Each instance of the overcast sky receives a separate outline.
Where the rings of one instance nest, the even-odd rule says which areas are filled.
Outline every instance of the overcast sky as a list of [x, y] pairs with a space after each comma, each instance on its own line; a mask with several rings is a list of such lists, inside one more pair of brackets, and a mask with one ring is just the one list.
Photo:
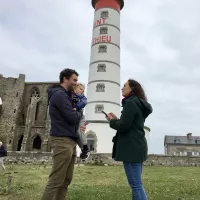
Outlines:
[[[145, 123], [151, 128], [150, 139], [150, 153], [164, 153], [164, 135], [185, 135], [189, 132], [200, 136], [200, 11], [200, 0], [194, 0], [125, 0], [125, 6], [121, 13], [121, 85], [130, 77], [139, 81], [144, 87], [147, 94], [148, 98], [154, 109], [153, 113]], [[87, 83], [88, 75], [94, 10], [91, 5], [91, 0], [0, 0], [0, 73], [7, 77], [18, 77], [19, 73], [26, 73], [26, 81], [57, 81], [59, 72], [65, 67], [75, 68], [80, 74], [80, 81]]]

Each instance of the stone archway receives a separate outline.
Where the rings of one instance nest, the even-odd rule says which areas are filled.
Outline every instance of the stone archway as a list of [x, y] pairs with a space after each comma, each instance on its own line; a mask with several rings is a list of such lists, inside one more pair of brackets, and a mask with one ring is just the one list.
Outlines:
[[86, 134], [87, 142], [89, 150], [95, 153], [97, 152], [97, 138], [96, 134], [92, 131], [88, 131]]
[[41, 150], [42, 146], [42, 140], [40, 136], [38, 135], [36, 135], [33, 140], [33, 142], [32, 149], [35, 150]]
[[21, 151], [23, 139], [24, 135], [21, 135], [18, 140], [17, 151]]

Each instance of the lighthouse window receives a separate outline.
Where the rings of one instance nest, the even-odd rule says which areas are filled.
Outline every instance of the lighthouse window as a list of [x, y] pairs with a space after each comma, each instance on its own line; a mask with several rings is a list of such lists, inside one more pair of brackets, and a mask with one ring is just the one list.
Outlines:
[[101, 27], [100, 30], [100, 34], [107, 34], [108, 30], [108, 28], [106, 27]]
[[106, 53], [107, 51], [107, 46], [105, 45], [100, 45], [99, 48], [99, 53]]
[[107, 18], [109, 14], [109, 12], [107, 11], [102, 11], [101, 14], [101, 18]]
[[97, 68], [97, 72], [106, 72], [106, 64], [99, 64]]
[[97, 84], [96, 88], [96, 92], [105, 92], [105, 84]]
[[102, 112], [104, 110], [104, 106], [101, 104], [99, 104], [95, 106], [95, 112], [98, 113]]

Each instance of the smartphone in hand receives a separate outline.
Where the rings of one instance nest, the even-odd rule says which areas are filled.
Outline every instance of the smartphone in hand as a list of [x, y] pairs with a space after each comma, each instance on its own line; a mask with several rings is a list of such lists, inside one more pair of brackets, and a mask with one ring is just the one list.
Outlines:
[[103, 115], [104, 113], [107, 118], [108, 116], [108, 114], [103, 111], [102, 110]]

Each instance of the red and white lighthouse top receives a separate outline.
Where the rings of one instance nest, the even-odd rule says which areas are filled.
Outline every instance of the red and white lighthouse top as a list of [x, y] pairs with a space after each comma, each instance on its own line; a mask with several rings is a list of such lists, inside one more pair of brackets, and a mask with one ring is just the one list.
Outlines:
[[108, 7], [112, 8], [118, 11], [119, 13], [120, 11], [124, 6], [124, 0], [92, 0], [92, 5], [95, 9], [96, 10], [103, 8]]

